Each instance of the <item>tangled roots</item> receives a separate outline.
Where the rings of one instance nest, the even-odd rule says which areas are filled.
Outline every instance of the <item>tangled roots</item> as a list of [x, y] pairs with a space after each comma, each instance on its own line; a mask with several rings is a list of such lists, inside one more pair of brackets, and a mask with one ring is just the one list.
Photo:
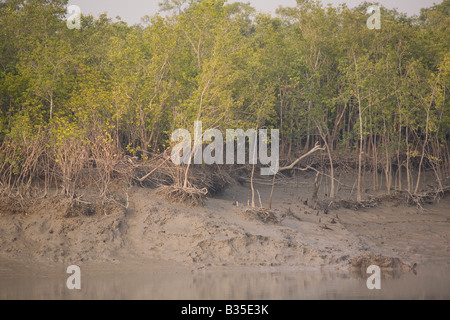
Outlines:
[[175, 186], [163, 186], [158, 189], [157, 194], [161, 196], [167, 200], [174, 203], [181, 203], [189, 205], [194, 207], [199, 206], [204, 206], [207, 199], [208, 190], [205, 188], [201, 189], [193, 188], [186, 188]]

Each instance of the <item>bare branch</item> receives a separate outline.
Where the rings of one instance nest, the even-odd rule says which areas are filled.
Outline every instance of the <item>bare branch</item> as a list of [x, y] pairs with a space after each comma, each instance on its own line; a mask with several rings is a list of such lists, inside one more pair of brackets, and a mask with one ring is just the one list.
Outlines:
[[319, 143], [316, 143], [315, 147], [305, 154], [300, 157], [291, 164], [291, 165], [284, 167], [279, 168], [278, 172], [280, 172], [288, 170], [292, 170], [300, 161], [314, 153], [318, 151], [324, 151], [325, 149], [325, 148], [320, 146]]

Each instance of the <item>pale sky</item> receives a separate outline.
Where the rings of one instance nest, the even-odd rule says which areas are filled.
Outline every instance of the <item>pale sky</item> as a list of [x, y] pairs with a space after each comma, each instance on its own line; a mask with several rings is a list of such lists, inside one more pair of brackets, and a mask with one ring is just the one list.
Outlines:
[[[109, 17], [113, 18], [119, 16], [129, 24], [139, 23], [141, 18], [146, 15], [150, 16], [156, 13], [160, 7], [158, 5], [161, 0], [69, 0], [69, 5], [78, 5], [83, 14], [92, 14], [97, 17], [101, 13], [107, 12]], [[441, 3], [443, 0], [378, 0], [377, 2], [390, 9], [397, 8], [399, 12], [407, 13], [408, 15], [419, 14], [421, 8], [426, 8], [430, 7], [435, 3]], [[274, 13], [279, 6], [292, 7], [296, 5], [296, 0], [242, 0], [239, 2], [248, 2], [259, 11]], [[348, 0], [344, 1], [336, 0], [322, 0], [322, 3], [327, 4], [337, 5], [341, 3], [347, 3], [348, 7], [354, 7], [365, 1], [363, 0]], [[228, 2], [238, 2], [238, 0], [228, 0]]]

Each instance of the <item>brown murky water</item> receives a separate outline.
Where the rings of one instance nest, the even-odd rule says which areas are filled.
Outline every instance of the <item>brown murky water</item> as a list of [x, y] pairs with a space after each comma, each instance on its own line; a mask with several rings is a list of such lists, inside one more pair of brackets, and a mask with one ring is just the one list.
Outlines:
[[410, 273], [401, 275], [383, 274], [381, 282], [382, 290], [368, 290], [366, 286], [367, 276], [352, 274], [346, 271], [290, 270], [279, 270], [261, 271], [245, 269], [198, 271], [149, 267], [131, 267], [124, 269], [120, 266], [90, 267], [83, 267], [81, 274], [81, 290], [70, 290], [65, 286], [68, 275], [62, 267], [38, 269], [34, 266], [25, 266], [21, 267], [0, 263], [0, 299], [121, 299], [132, 300], [136, 299], [157, 300], [161, 299], [168, 300], [254, 300], [258, 299], [271, 300], [332, 299], [450, 299], [450, 265], [419, 266], [416, 274]]

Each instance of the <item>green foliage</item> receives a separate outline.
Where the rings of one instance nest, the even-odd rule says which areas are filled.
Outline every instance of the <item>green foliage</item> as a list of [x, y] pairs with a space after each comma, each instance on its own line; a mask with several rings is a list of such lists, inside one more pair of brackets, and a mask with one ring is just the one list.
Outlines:
[[370, 30], [365, 26], [367, 3], [355, 8], [323, 6], [317, 1], [297, 1], [297, 7], [279, 9], [276, 17], [257, 12], [248, 5], [240, 3], [229, 4], [223, 0], [164, 0], [160, 8], [165, 14], [146, 17], [141, 25], [129, 26], [123, 22], [114, 22], [105, 15], [99, 17], [83, 16], [81, 30], [69, 30], [63, 20], [68, 0], [5, 0], [0, 8], [0, 178], [29, 177], [35, 168], [47, 167], [47, 172], [60, 172], [66, 192], [74, 192], [73, 182], [80, 170], [90, 165], [87, 159], [109, 156], [111, 161], [102, 161], [105, 170], [116, 157], [128, 154], [145, 159], [171, 147], [170, 133], [177, 128], [192, 128], [195, 120], [202, 120], [205, 128], [280, 128], [282, 152], [288, 153], [311, 147], [323, 135], [331, 149], [338, 154], [356, 154], [361, 139], [377, 141], [379, 149], [387, 149], [387, 157], [394, 157], [399, 150], [407, 155], [409, 147], [402, 142], [406, 137], [416, 145], [414, 156], [419, 156], [423, 146], [428, 159], [442, 159], [441, 153], [427, 146], [432, 139], [448, 150], [450, 130], [450, 105], [447, 91], [450, 86], [449, 23], [450, 0], [422, 11], [419, 17], [410, 17], [382, 7], [382, 30]]

